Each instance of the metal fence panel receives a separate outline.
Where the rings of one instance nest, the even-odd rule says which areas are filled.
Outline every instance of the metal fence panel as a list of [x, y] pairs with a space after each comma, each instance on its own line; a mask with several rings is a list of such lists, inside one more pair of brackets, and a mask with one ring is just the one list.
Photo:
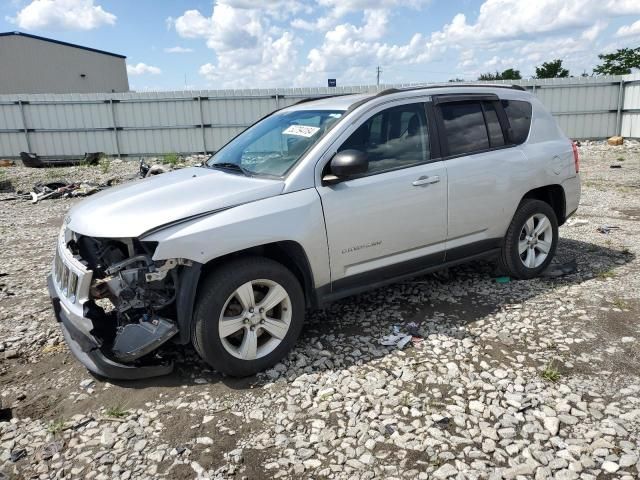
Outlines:
[[[20, 151], [31, 151], [43, 156], [81, 156], [88, 151], [101, 151], [113, 155], [132, 155], [216, 151], [231, 138], [261, 117], [276, 109], [291, 105], [303, 98], [334, 94], [374, 92], [382, 88], [397, 88], [427, 84], [399, 84], [382, 86], [368, 85], [332, 88], [324, 87], [304, 88], [161, 92], [139, 92], [88, 94], [48, 94], [0, 96], [0, 157], [18, 157]], [[551, 112], [567, 135], [573, 138], [603, 138], [619, 133], [628, 137], [640, 137], [640, 74], [626, 76], [510, 81], [498, 82], [519, 84], [538, 97]]]
[[88, 152], [102, 152], [109, 153], [115, 151], [112, 133], [108, 131], [90, 131], [82, 132], [78, 131], [64, 132], [55, 132], [44, 131], [40, 132], [34, 132], [29, 134], [30, 147], [32, 151], [44, 156], [54, 155], [67, 156], [82, 156]]

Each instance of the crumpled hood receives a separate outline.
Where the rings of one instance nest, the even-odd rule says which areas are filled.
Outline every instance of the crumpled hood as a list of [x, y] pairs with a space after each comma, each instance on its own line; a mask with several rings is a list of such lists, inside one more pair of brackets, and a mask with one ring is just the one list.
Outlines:
[[116, 238], [138, 237], [149, 230], [184, 218], [278, 195], [282, 192], [285, 183], [281, 180], [259, 179], [213, 169], [193, 167], [182, 169], [113, 187], [89, 197], [71, 209], [68, 214], [68, 229], [86, 236]]

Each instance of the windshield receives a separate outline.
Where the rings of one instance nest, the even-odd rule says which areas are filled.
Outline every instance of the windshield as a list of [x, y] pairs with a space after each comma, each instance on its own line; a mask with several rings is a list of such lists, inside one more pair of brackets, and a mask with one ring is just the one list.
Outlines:
[[307, 110], [285, 111], [276, 113], [259, 122], [243, 132], [210, 158], [207, 162], [207, 166], [235, 170], [248, 174], [264, 175], [281, 177], [285, 175], [288, 171], [301, 157], [313, 145], [341, 118], [344, 112], [324, 110], [319, 111]]

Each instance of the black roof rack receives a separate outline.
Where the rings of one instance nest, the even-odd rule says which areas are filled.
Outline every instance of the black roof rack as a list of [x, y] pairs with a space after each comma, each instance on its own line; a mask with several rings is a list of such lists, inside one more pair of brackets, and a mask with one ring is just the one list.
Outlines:
[[[356, 102], [349, 107], [349, 111], [376, 98], [396, 93], [412, 91], [438, 89], [439, 88], [461, 88], [478, 87], [497, 88], [510, 89], [522, 91], [527, 91], [523, 86], [511, 84], [486, 84], [468, 83], [453, 82], [445, 84], [438, 84], [418, 86], [403, 88], [391, 88], [383, 90], [369, 97]], [[352, 93], [329, 94], [316, 97], [310, 97], [304, 98], [293, 104], [291, 106], [326, 98], [331, 98], [349, 95], [355, 95], [367, 92], [354, 92]]]
[[497, 88], [510, 89], [522, 91], [526, 91], [526, 89], [520, 85], [508, 84], [488, 84], [466, 83], [453, 82], [445, 84], [438, 84], [401, 88], [391, 88], [383, 90], [368, 98], [356, 102], [349, 107], [349, 110], [354, 109], [376, 98], [396, 93], [421, 90], [428, 90], [442, 88], [459, 88], [480, 87]]
[[[341, 96], [352, 95], [352, 93], [343, 93], [339, 94], [333, 94], [321, 95], [317, 97], [310, 97], [304, 98], [298, 101], [291, 105], [291, 106], [309, 102], [312, 101], [328, 98], [340, 97]], [[286, 94], [284, 97], [286, 98]]]

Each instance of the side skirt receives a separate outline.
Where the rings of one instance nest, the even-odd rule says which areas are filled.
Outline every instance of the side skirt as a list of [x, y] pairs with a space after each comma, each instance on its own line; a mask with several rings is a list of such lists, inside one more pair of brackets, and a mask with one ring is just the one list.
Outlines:
[[446, 252], [444, 262], [442, 253], [434, 254], [428, 256], [354, 276], [338, 280], [331, 285], [327, 285], [316, 289], [317, 305], [321, 307], [343, 298], [378, 288], [410, 278], [434, 272], [443, 269], [476, 260], [496, 257], [499, 253], [502, 239], [491, 239], [452, 249]]

